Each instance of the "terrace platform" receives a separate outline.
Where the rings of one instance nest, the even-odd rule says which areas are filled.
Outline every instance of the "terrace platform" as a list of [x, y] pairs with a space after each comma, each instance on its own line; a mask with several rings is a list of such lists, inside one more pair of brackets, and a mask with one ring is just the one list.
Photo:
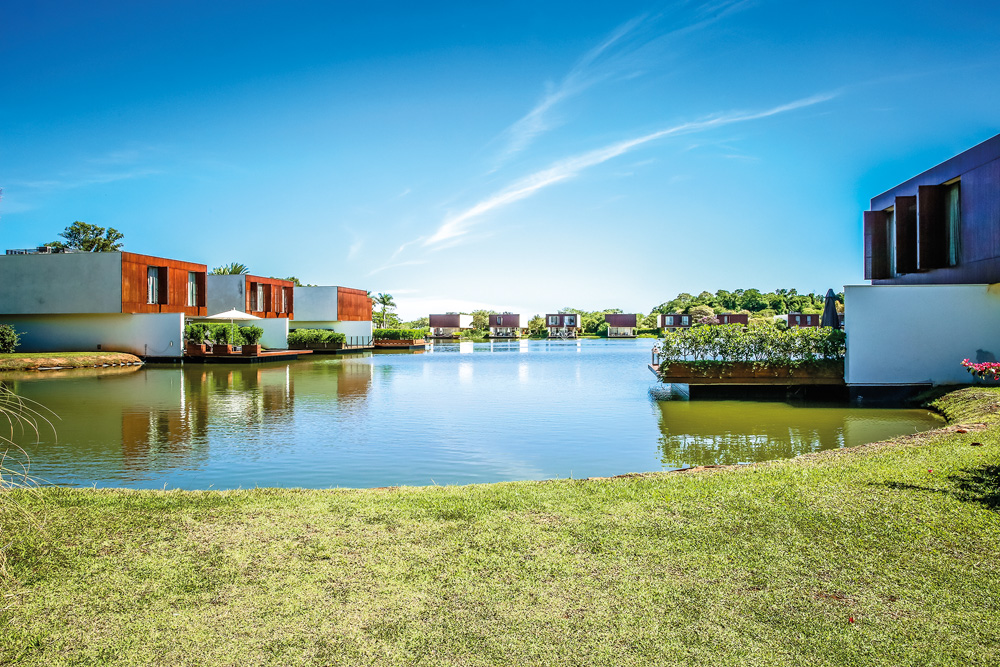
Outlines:
[[249, 364], [296, 360], [302, 355], [313, 354], [312, 350], [269, 350], [253, 356], [240, 354], [222, 355], [188, 355], [183, 358], [185, 363], [215, 363], [238, 364]]

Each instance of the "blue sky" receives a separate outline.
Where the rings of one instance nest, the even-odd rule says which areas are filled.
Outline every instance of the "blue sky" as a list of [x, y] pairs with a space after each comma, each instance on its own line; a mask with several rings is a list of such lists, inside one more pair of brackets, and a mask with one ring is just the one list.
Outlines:
[[534, 314], [567, 306], [645, 311], [683, 291], [789, 287], [817, 292], [861, 281], [861, 212], [871, 197], [1000, 131], [1000, 4], [992, 2], [799, 2], [714, 0], [707, 2], [620, 3], [48, 2], [6, 4], [0, 23], [0, 187], [0, 239], [8, 249], [49, 241], [74, 220], [118, 228], [130, 251], [219, 265], [239, 260], [256, 273], [393, 293], [405, 320], [432, 312], [489, 308]]

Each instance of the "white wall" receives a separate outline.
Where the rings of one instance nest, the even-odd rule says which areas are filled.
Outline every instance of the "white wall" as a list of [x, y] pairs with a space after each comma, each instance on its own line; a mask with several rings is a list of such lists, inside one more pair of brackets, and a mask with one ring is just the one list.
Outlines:
[[21, 335], [21, 342], [17, 352], [98, 351], [126, 352], [145, 357], [179, 357], [183, 355], [183, 335], [184, 315], [179, 313], [118, 314], [72, 315], [0, 315], [0, 323], [12, 325]]
[[288, 347], [287, 339], [289, 327], [289, 320], [286, 318], [264, 318], [260, 319], [243, 323], [243, 324], [257, 326], [262, 328], [264, 333], [260, 342], [264, 347], [275, 349], [284, 349]]
[[245, 293], [246, 275], [206, 275], [206, 305], [207, 315], [212, 315], [234, 309], [242, 312], [246, 312], [246, 297]]
[[845, 370], [848, 385], [943, 384], [969, 384], [973, 378], [960, 364], [963, 359], [980, 360], [1000, 360], [1000, 285], [854, 285], [845, 287], [847, 354]]
[[[300, 329], [320, 329], [329, 330], [342, 333], [349, 337], [362, 337], [371, 338], [373, 330], [373, 325], [371, 321], [306, 321], [300, 320], [297, 316], [291, 323], [291, 328]], [[298, 313], [296, 304], [296, 315]]]
[[122, 256], [120, 252], [97, 253], [86, 252], [31, 255], [0, 255], [0, 313], [9, 314], [104, 313], [122, 313]]
[[[294, 287], [294, 313], [296, 320], [311, 321], [323, 321], [332, 322], [338, 320], [338, 288], [334, 286], [316, 286], [312, 287]], [[294, 328], [330, 328], [328, 327], [307, 327], [296, 324]]]

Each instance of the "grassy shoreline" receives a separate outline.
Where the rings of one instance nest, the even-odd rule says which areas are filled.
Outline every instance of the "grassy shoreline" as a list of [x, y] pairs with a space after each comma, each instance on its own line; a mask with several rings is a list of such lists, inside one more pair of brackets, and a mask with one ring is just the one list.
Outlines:
[[54, 352], [52, 353], [18, 353], [0, 354], [0, 371], [14, 371], [75, 368], [86, 368], [132, 364], [141, 364], [142, 360], [138, 357], [129, 353], [115, 352]]
[[517, 482], [471, 486], [342, 490], [151, 491], [47, 489], [9, 494], [34, 516], [34, 528], [5, 502], [0, 517], [4, 543], [13, 539], [1, 588], [6, 608], [0, 617], [0, 663], [31, 665], [63, 664], [634, 665], [669, 664], [744, 665], [1000, 664], [1000, 389], [975, 387], [947, 394], [934, 405], [953, 422], [946, 428], [880, 443], [757, 465], [584, 481]]

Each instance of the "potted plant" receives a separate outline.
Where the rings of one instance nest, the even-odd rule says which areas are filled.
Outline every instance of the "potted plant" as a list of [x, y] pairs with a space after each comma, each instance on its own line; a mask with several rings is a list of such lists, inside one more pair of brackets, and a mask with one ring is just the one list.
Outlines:
[[206, 353], [206, 346], [205, 342], [207, 325], [200, 323], [192, 323], [185, 326], [185, 339], [186, 343], [185, 350], [186, 354], [190, 356], [204, 356]]
[[225, 325], [216, 325], [211, 332], [211, 339], [213, 342], [212, 355], [229, 355], [233, 353], [233, 347], [231, 343], [231, 334], [229, 326]]
[[258, 356], [262, 350], [262, 346], [259, 342], [264, 333], [262, 327], [252, 326], [241, 327], [239, 332], [243, 338], [242, 349], [243, 356]]

